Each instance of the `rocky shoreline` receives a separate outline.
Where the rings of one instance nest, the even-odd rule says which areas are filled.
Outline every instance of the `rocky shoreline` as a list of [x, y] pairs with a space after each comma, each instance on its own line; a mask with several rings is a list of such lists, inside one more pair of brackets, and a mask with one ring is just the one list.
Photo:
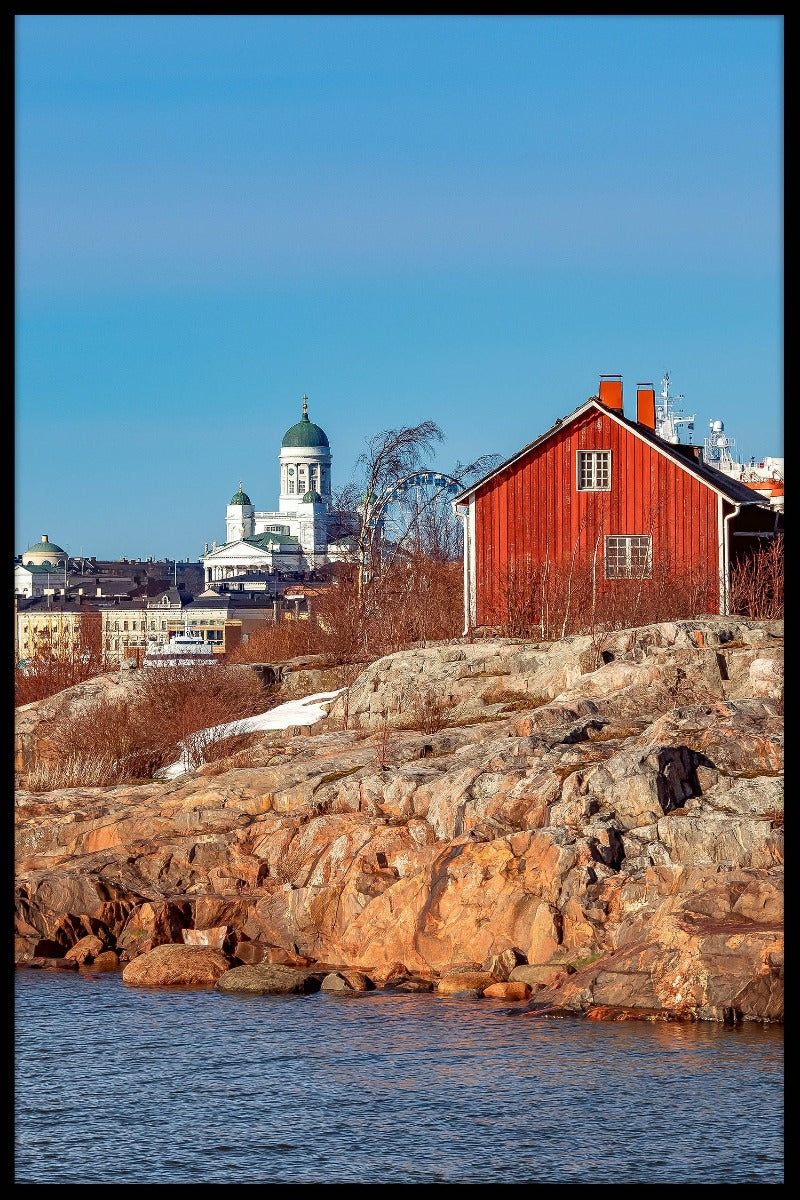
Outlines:
[[[28, 969], [119, 971], [129, 986], [203, 986], [223, 991], [352, 993], [376, 987], [503, 1000], [524, 1016], [567, 1015], [597, 1019], [783, 1022], [783, 623], [708, 616], [544, 644], [495, 638], [418, 647], [367, 665], [322, 720], [299, 736], [265, 732], [244, 760], [222, 760], [176, 780], [45, 793], [16, 790], [16, 965]], [[36, 729], [53, 704], [43, 702], [17, 711], [18, 772], [42, 752]], [[95, 698], [118, 681], [81, 685]], [[92, 703], [75, 688], [61, 703]]]

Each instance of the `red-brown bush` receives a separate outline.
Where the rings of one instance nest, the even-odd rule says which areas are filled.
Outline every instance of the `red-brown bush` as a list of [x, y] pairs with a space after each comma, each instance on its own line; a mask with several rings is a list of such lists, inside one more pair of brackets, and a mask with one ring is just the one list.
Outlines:
[[255, 673], [241, 668], [202, 663], [189, 666], [159, 666], [143, 669], [129, 697], [104, 702], [83, 713], [59, 717], [42, 724], [40, 736], [49, 749], [45, 759], [24, 783], [31, 790], [51, 790], [56, 787], [106, 785], [150, 777], [183, 754], [187, 767], [199, 766], [216, 738], [208, 730], [220, 725], [231, 725], [230, 736], [238, 734], [237, 723], [248, 716], [264, 712], [276, 703], [275, 694], [267, 693]]
[[348, 575], [331, 585], [314, 598], [308, 619], [286, 620], [253, 633], [228, 657], [231, 662], [277, 662], [310, 653], [326, 656], [331, 663], [340, 664], [369, 661], [413, 644], [450, 639], [459, 635], [463, 626], [463, 569], [462, 564], [434, 562], [422, 555], [407, 558], [372, 581], [359, 598], [356, 581]]
[[23, 668], [16, 667], [14, 677], [15, 707], [47, 698], [108, 670], [103, 654], [100, 613], [88, 612], [82, 614], [73, 631], [65, 621], [63, 626], [43, 629], [37, 642], [35, 651]]

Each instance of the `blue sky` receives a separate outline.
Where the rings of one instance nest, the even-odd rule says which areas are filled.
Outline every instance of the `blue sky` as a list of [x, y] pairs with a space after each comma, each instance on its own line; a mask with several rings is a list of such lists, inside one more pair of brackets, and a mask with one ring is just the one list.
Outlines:
[[224, 541], [225, 506], [241, 478], [257, 509], [277, 508], [279, 447], [284, 431], [300, 417], [302, 395], [332, 444], [334, 490], [351, 480], [367, 438], [388, 428], [434, 419], [446, 435], [430, 465], [445, 471], [488, 452], [508, 457], [596, 392], [601, 374], [622, 374], [626, 413], [634, 416], [636, 383], [669, 381], [702, 442], [711, 419], [722, 418], [742, 457], [783, 454], [783, 16], [16, 16], [16, 209], [15, 552], [47, 535], [74, 555], [197, 558], [211, 540]]

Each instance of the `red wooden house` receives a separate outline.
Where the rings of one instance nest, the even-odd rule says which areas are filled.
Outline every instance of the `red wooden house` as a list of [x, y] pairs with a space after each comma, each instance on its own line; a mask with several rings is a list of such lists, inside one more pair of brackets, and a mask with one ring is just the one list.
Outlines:
[[668, 443], [656, 434], [655, 392], [651, 385], [638, 385], [636, 420], [624, 416], [621, 376], [602, 376], [598, 393], [457, 496], [452, 502], [464, 521], [465, 628], [507, 626], [524, 607], [530, 625], [543, 620], [544, 605], [577, 608], [590, 604], [605, 612], [640, 614], [642, 599], [690, 588], [695, 612], [727, 612], [731, 567], [741, 554], [778, 532], [780, 517], [750, 488], [704, 463], [698, 446]]

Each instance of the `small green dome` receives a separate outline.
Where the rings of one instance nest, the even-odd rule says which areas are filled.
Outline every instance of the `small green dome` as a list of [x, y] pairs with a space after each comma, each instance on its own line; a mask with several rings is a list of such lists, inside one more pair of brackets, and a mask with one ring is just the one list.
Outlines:
[[310, 421], [307, 412], [307, 397], [303, 396], [303, 414], [301, 420], [287, 430], [282, 441], [282, 448], [304, 448], [329, 447], [329, 442], [326, 434], [319, 426]]
[[239, 483], [239, 489], [233, 496], [230, 501], [231, 505], [251, 505], [250, 497], [242, 491], [242, 480]]
[[307, 503], [322, 503], [322, 497], [318, 491], [311, 489], [304, 494], [302, 498], [302, 502]]

